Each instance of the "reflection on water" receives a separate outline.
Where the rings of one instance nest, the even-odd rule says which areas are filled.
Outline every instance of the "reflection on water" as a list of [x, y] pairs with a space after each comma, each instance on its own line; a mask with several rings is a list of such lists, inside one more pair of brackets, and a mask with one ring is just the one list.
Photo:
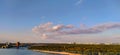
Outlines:
[[36, 52], [30, 50], [24, 49], [0, 49], [0, 55], [60, 55], [58, 54], [50, 54], [46, 53]]

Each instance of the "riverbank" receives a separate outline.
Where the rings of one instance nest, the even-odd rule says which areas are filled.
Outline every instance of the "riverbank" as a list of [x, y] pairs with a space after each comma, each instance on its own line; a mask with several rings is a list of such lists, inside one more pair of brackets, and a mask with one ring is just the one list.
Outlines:
[[40, 50], [34, 50], [32, 51], [41, 52], [48, 53], [57, 54], [68, 55], [82, 55], [80, 54], [71, 53], [65, 52], [60, 52], [52, 51]]

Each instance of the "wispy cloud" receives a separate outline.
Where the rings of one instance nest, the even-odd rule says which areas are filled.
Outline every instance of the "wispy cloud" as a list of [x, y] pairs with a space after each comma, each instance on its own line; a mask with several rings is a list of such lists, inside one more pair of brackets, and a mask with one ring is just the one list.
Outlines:
[[45, 16], [41, 16], [40, 19], [45, 19], [47, 17]]
[[[109, 23], [97, 25], [89, 28], [80, 28], [82, 27], [77, 28], [72, 25], [66, 25], [60, 24], [54, 25], [53, 23], [50, 22], [43, 24], [38, 25], [40, 26], [36, 26], [31, 30], [38, 35], [42, 36], [40, 37], [44, 39], [51, 38], [53, 38], [57, 36], [69, 35], [74, 34], [91, 34], [100, 33], [110, 29], [117, 28], [119, 28], [120, 30], [120, 23]], [[82, 26], [84, 26], [83, 24]]]
[[84, 0], [80, 0], [76, 2], [75, 5], [80, 5], [83, 1]]
[[105, 23], [107, 24], [102, 24], [94, 26], [90, 28], [82, 29], [80, 28], [68, 31], [63, 31], [60, 33], [69, 34], [85, 34], [98, 33], [103, 32], [107, 30], [115, 28], [119, 28], [120, 30], [120, 23]]

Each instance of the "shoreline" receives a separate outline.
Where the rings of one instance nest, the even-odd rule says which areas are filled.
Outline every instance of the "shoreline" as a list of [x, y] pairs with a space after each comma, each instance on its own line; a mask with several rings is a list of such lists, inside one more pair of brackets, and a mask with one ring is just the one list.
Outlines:
[[52, 51], [40, 50], [31, 50], [33, 51], [46, 53], [58, 54], [69, 55], [80, 55], [82, 54], [78, 54], [66, 52], [60, 52]]

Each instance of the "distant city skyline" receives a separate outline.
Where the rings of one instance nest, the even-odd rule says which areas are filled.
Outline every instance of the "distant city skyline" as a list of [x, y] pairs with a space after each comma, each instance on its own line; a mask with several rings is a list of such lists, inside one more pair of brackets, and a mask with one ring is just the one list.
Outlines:
[[31, 42], [50, 43], [54, 43], [52, 42], [59, 43], [66, 43], [70, 42], [85, 43], [120, 43], [120, 14], [120, 0], [0, 0], [0, 42], [18, 42], [16, 41], [25, 42]]

